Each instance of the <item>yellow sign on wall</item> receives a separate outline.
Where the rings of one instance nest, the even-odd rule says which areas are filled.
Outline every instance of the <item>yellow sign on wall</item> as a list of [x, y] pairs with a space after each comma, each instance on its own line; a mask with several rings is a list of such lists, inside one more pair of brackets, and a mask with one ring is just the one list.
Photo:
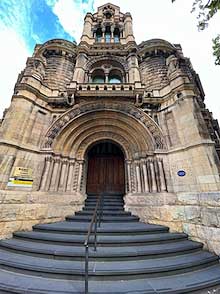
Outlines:
[[15, 177], [27, 179], [32, 179], [33, 170], [29, 168], [19, 167], [15, 167], [14, 174], [13, 172], [13, 177]]
[[33, 183], [33, 171], [31, 168], [19, 167], [15, 167], [14, 171], [12, 175], [9, 179], [7, 186], [12, 187], [32, 187]]

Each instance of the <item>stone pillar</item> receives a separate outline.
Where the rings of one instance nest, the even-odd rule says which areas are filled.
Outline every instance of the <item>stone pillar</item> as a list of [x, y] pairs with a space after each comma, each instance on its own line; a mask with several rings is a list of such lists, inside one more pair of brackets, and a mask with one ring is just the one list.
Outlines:
[[152, 192], [157, 192], [156, 178], [155, 175], [154, 163], [151, 159], [150, 164], [151, 175], [152, 181]]
[[128, 65], [129, 81], [127, 82], [131, 83], [140, 82], [141, 80], [139, 69], [138, 61], [137, 56], [135, 53], [130, 53], [127, 59], [128, 63]]
[[51, 157], [50, 160], [50, 164], [47, 179], [46, 177], [45, 191], [49, 191], [51, 182], [51, 180], [53, 172], [54, 165], [55, 161], [54, 163], [54, 158]]
[[58, 189], [58, 182], [57, 182], [59, 179], [60, 163], [60, 158], [55, 158], [54, 161], [54, 166], [53, 170], [52, 175], [50, 186], [50, 191], [57, 191]]
[[108, 78], [108, 73], [105, 73], [105, 83], [108, 83], [109, 79]]
[[140, 193], [141, 193], [141, 182], [140, 169], [139, 164], [136, 164], [136, 172], [137, 186], [137, 192]]
[[88, 73], [88, 83], [92, 83], [92, 80], [91, 73]]
[[163, 192], [167, 191], [165, 176], [164, 170], [163, 168], [163, 164], [162, 160], [158, 160], [159, 171], [160, 179], [161, 187], [161, 191]]
[[81, 41], [84, 42], [91, 43], [91, 41], [90, 41], [93, 37], [92, 27], [93, 21], [92, 17], [93, 18], [91, 13], [87, 13], [85, 18], [84, 21], [83, 33], [82, 34]]
[[59, 186], [58, 190], [61, 191], [65, 191], [64, 185], [66, 178], [66, 177], [67, 161], [65, 160], [63, 160], [61, 164], [60, 178], [59, 185]]
[[126, 165], [127, 167], [127, 174], [128, 188], [128, 192], [132, 192], [132, 188], [131, 177], [131, 162], [129, 161], [128, 160]]
[[79, 170], [78, 175], [77, 188], [77, 192], [80, 192], [81, 190], [81, 183], [83, 172], [83, 165], [84, 161], [79, 161]]
[[45, 159], [44, 168], [42, 176], [42, 178], [40, 186], [40, 190], [45, 191], [46, 187], [46, 183], [48, 178], [50, 167], [52, 160], [51, 156], [47, 156]]
[[146, 162], [144, 161], [142, 165], [143, 172], [144, 182], [144, 192], [149, 192], [149, 188], [148, 179], [147, 171]]
[[84, 83], [85, 75], [85, 66], [87, 62], [88, 59], [86, 54], [84, 53], [79, 53], [76, 60], [76, 64], [74, 70], [73, 77], [72, 81], [77, 81], [77, 83]]
[[132, 18], [130, 13], [126, 13], [125, 16], [124, 26], [125, 28], [125, 33], [124, 37], [125, 37], [127, 42], [134, 42], [135, 40], [133, 33], [133, 29]]
[[66, 168], [64, 178], [63, 192], [65, 192], [67, 188], [67, 183], [68, 179], [69, 171], [70, 164], [68, 160], [67, 161]]
[[105, 41], [105, 26], [102, 26], [102, 38], [101, 42], [104, 43]]
[[114, 31], [115, 27], [113, 24], [111, 27], [111, 43], [114, 43]]
[[68, 174], [66, 187], [66, 191], [71, 192], [69, 191], [73, 191], [73, 185], [74, 173], [75, 161], [70, 161], [69, 164]]

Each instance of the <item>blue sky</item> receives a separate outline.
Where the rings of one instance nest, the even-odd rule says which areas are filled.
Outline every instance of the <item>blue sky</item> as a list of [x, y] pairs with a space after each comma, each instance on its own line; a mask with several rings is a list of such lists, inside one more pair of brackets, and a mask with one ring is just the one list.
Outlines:
[[[4, 27], [13, 29], [25, 42], [27, 48], [30, 53], [32, 52], [36, 43], [43, 43], [50, 39], [57, 38], [61, 38], [66, 39], [70, 41], [76, 40], [75, 32], [73, 25], [72, 31], [63, 26], [60, 21], [58, 16], [56, 12], [56, 6], [62, 1], [52, 0], [0, 0], [0, 28]], [[80, 14], [84, 14], [88, 11], [84, 8], [90, 8], [89, 10], [93, 10], [93, 1], [88, 1], [82, 0], [74, 1], [64, 0], [68, 3], [74, 3], [72, 9], [76, 8]], [[79, 23], [79, 17], [75, 19]]]
[[[107, 2], [103, 0], [0, 0], [0, 37], [1, 41], [0, 52], [0, 118], [4, 109], [10, 105], [10, 100], [13, 93], [13, 89], [19, 73], [24, 68], [28, 56], [32, 55], [35, 44], [43, 43], [49, 39], [58, 38], [79, 42], [83, 27], [83, 20], [86, 12], [95, 12], [97, 7]], [[206, 95], [206, 104], [213, 113], [215, 117], [220, 119], [220, 100], [219, 96], [220, 90], [220, 67], [214, 66], [214, 59], [212, 55], [212, 39], [219, 32], [220, 24], [220, 15], [217, 15], [210, 23], [208, 29], [203, 32], [198, 32], [196, 24], [196, 14], [190, 13], [193, 0], [178, 0], [173, 4], [168, 0], [112, 0], [111, 2], [121, 7], [122, 12], [130, 11], [133, 17], [134, 31], [137, 43], [152, 38], [162, 38], [174, 43], [180, 43], [183, 48], [184, 55], [190, 58], [195, 69], [199, 73]]]

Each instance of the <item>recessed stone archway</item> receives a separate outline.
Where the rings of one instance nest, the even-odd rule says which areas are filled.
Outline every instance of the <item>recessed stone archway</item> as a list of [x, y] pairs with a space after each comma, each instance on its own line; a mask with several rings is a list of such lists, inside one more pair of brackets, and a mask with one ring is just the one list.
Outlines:
[[[46, 162], [44, 170], [42, 189], [50, 190], [75, 191], [81, 193], [85, 193], [86, 189], [86, 176], [87, 170], [86, 153], [89, 147], [99, 141], [104, 140], [109, 140], [121, 146], [124, 151], [125, 157], [126, 185], [126, 193], [154, 192], [158, 192], [166, 190], [165, 176], [164, 172], [162, 159], [154, 157], [158, 151], [165, 151], [166, 149], [162, 132], [155, 122], [144, 112], [132, 105], [123, 102], [117, 103], [105, 101], [94, 103], [86, 103], [80, 106], [76, 106], [58, 119], [47, 132], [46, 139], [43, 150], [51, 154], [50, 164]], [[44, 180], [46, 176], [48, 179]]]
[[42, 147], [44, 151], [45, 150], [52, 150], [57, 143], [58, 139], [62, 137], [70, 127], [72, 122], [76, 123], [76, 119], [86, 115], [87, 119], [91, 113], [92, 115], [92, 119], [95, 119], [99, 112], [104, 112], [107, 118], [111, 118], [110, 112], [115, 114], [118, 120], [123, 116], [127, 119], [127, 124], [134, 127], [139, 129], [140, 140], [147, 136], [148, 138], [148, 144], [151, 143], [153, 150], [166, 150], [166, 144], [164, 139], [163, 134], [160, 128], [152, 118], [143, 111], [139, 109], [132, 104], [126, 103], [125, 102], [117, 103], [111, 102], [104, 100], [94, 103], [94, 102], [77, 105], [57, 119], [52, 125], [47, 132], [45, 137], [45, 141]]

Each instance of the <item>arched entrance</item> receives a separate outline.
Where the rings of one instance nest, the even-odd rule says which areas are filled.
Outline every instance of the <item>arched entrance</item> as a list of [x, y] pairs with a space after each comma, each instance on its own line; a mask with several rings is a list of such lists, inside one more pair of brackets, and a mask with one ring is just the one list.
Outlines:
[[92, 146], [88, 152], [88, 161], [87, 184], [87, 194], [97, 194], [103, 192], [110, 194], [124, 194], [125, 190], [125, 178], [124, 159], [124, 155], [121, 149], [115, 144], [109, 141], [103, 141], [105, 142], [100, 142]]

